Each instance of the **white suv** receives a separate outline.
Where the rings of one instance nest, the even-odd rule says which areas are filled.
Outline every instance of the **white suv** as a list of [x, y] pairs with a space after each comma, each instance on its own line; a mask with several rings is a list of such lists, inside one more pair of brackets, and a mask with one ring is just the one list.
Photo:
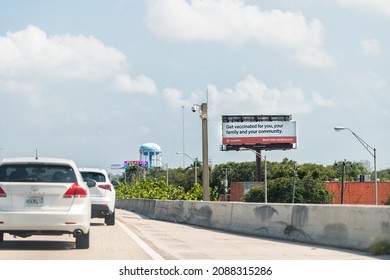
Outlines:
[[106, 225], [115, 225], [115, 204], [116, 196], [115, 189], [113, 185], [110, 181], [109, 177], [105, 169], [95, 168], [79, 168], [83, 178], [87, 182], [93, 180], [97, 184], [89, 189], [90, 193], [92, 206], [91, 218], [104, 218]]
[[91, 205], [88, 187], [84, 181], [74, 161], [65, 159], [51, 158], [5, 158], [0, 165], [0, 242], [4, 242], [4, 233], [25, 238], [34, 235], [56, 235], [71, 234], [75, 237], [76, 249], [89, 249], [89, 241], [91, 210]]

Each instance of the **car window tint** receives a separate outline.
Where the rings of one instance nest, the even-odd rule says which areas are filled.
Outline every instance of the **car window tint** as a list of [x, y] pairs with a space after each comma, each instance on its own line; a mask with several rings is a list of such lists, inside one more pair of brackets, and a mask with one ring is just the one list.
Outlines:
[[34, 164], [5, 164], [0, 167], [0, 181], [5, 182], [75, 182], [77, 181], [74, 170], [70, 166], [58, 165]]
[[106, 182], [106, 179], [104, 174], [97, 172], [81, 172], [82, 175], [84, 180], [91, 179], [96, 181], [97, 182]]

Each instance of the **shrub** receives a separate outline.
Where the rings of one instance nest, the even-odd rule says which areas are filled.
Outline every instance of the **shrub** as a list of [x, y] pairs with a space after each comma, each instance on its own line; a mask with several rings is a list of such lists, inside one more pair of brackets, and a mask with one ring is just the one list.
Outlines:
[[388, 240], [379, 240], [375, 242], [369, 247], [369, 252], [373, 255], [383, 255], [390, 254], [390, 241]]
[[[167, 185], [163, 180], [158, 181], [156, 180], [143, 180], [141, 181], [136, 181], [130, 185], [127, 183], [123, 183], [117, 186], [116, 190], [116, 194], [117, 198], [121, 199], [136, 198], [155, 199], [162, 200], [201, 200], [203, 196], [203, 191], [202, 187], [198, 184], [195, 185], [187, 191], [185, 191], [184, 187], [178, 186]], [[210, 200], [215, 201], [217, 197], [217, 191], [211, 190], [210, 195]]]
[[265, 195], [264, 188], [260, 186], [254, 186], [244, 195], [243, 200], [246, 202], [264, 202], [265, 200]]

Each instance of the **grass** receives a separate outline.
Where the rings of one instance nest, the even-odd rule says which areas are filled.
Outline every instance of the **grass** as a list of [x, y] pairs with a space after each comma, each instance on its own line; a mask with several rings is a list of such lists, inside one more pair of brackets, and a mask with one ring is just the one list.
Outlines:
[[388, 240], [379, 240], [375, 242], [369, 247], [369, 252], [373, 255], [383, 255], [390, 254], [390, 241]]

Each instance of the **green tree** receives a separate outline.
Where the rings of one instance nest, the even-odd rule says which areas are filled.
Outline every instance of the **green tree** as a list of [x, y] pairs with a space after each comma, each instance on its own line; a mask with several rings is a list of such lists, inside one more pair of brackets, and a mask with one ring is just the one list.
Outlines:
[[[292, 202], [293, 189], [295, 184], [295, 190], [294, 203], [331, 203], [331, 198], [329, 193], [327, 193], [325, 181], [342, 180], [342, 161], [337, 162], [337, 164], [324, 165], [312, 163], [299, 164], [295, 161], [285, 158], [280, 162], [267, 161], [268, 202], [284, 202], [288, 203]], [[225, 187], [224, 182], [227, 178], [229, 183], [234, 182], [251, 182], [255, 181], [256, 175], [256, 161], [250, 161], [248, 162], [231, 162], [215, 165], [210, 171], [210, 182], [211, 190], [216, 198], [220, 194], [225, 194]], [[202, 178], [203, 172], [202, 163], [198, 161], [197, 184], [195, 184], [195, 167], [193, 163], [186, 168], [169, 168], [169, 186], [183, 188], [184, 193], [191, 192], [196, 194], [196, 190], [201, 190]], [[130, 166], [125, 172], [126, 176], [122, 176], [121, 182], [136, 186], [136, 181], [165, 181], [167, 173], [165, 169], [158, 167], [147, 169], [141, 168], [137, 166]], [[356, 180], [359, 174], [370, 174], [369, 165], [365, 162], [346, 162], [345, 180], [352, 181]], [[390, 181], [390, 169], [378, 171], [378, 177], [383, 181]], [[265, 165], [263, 159], [261, 168], [262, 180], [264, 183], [264, 169]], [[253, 193], [253, 197], [259, 197], [260, 201], [264, 201], [264, 195]], [[255, 190], [252, 192], [258, 192], [261, 190]]]
[[[390, 167], [389, 169], [385, 169], [377, 172], [377, 177], [383, 182], [389, 182], [390, 180]], [[372, 178], [374, 178], [373, 176]]]
[[293, 177], [295, 171], [298, 165], [297, 162], [284, 158], [281, 163], [267, 164], [268, 171], [267, 169], [267, 176], [270, 180], [280, 178], [289, 177]]
[[275, 203], [291, 203], [292, 201], [293, 185], [293, 178], [285, 177], [280, 177], [282, 178], [273, 179], [268, 181], [267, 183], [268, 191], [267, 189], [268, 198], [268, 202]]
[[[268, 194], [267, 198], [268, 202], [288, 203], [292, 202], [293, 193], [295, 188], [294, 203], [332, 203], [332, 198], [326, 187], [325, 182], [330, 178], [335, 176], [335, 170], [329, 168], [325, 166], [310, 163], [299, 165], [295, 161], [285, 158], [280, 162], [267, 162], [267, 178]], [[222, 183], [228, 174], [229, 182], [237, 182], [254, 181], [254, 175], [256, 171], [256, 162], [250, 162], [238, 163], [228, 162], [230, 163], [218, 165], [214, 168], [212, 179], [213, 186], [217, 186], [220, 194], [224, 194], [224, 187]], [[264, 202], [264, 187], [255, 187], [244, 196], [244, 201], [251, 201]], [[262, 168], [266, 167], [263, 162]], [[265, 172], [262, 170], [263, 177]]]
[[[296, 178], [295, 183], [295, 196], [294, 203], [321, 204], [327, 204], [332, 203], [332, 195], [327, 189], [325, 184], [326, 183], [319, 179], [305, 178], [302, 179]], [[294, 186], [294, 182], [292, 178], [284, 177], [283, 178], [279, 178], [268, 181], [268, 185], [267, 189], [268, 197], [267, 201], [273, 203], [292, 203], [293, 192]], [[264, 202], [264, 187], [252, 187], [244, 196], [244, 202]]]
[[243, 200], [246, 202], [264, 202], [265, 200], [265, 192], [263, 187], [255, 186], [248, 191], [248, 192], [244, 194], [244, 196]]
[[135, 165], [129, 165], [125, 170], [124, 182], [129, 183], [135, 182], [137, 178], [138, 176], [139, 178], [139, 167]]
[[332, 203], [332, 195], [327, 188], [325, 182], [321, 179], [305, 178], [297, 181], [296, 196], [295, 202], [298, 203], [321, 204], [328, 204]]
[[[333, 174], [327, 178], [327, 180], [332, 181], [330, 180], [338, 179], [340, 182], [342, 178], [343, 169], [343, 165], [345, 165], [345, 175], [344, 180], [347, 181], [353, 181], [357, 180], [358, 176], [361, 175], [365, 174], [369, 174], [371, 173], [367, 168], [365, 163], [363, 162], [340, 161], [328, 166], [329, 172], [329, 174]], [[329, 170], [333, 170], [333, 173], [331, 171]]]
[[219, 194], [225, 194], [225, 189], [224, 182], [227, 177], [228, 182], [242, 182], [253, 181], [256, 167], [254, 162], [238, 162], [240, 163], [232, 162], [228, 162], [228, 163], [216, 165], [213, 169], [212, 173], [210, 177], [210, 185], [218, 189]]

